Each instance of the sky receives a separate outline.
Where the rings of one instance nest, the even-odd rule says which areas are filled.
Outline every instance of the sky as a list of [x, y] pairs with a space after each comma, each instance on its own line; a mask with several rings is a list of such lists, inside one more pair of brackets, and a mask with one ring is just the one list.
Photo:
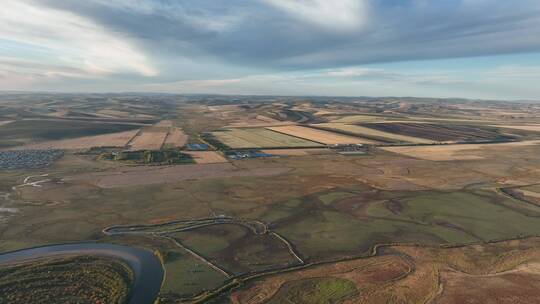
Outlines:
[[509, 100], [540, 100], [540, 0], [189, 0], [1, 0], [0, 8], [0, 90], [22, 91], [95, 92], [150, 92], [266, 95], [383, 96], [455, 97]]

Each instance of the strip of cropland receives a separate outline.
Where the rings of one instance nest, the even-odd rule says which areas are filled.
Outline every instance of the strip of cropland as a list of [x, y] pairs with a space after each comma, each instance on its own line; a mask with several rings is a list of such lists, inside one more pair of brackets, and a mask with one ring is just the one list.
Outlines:
[[227, 159], [217, 152], [213, 151], [187, 151], [186, 154], [190, 155], [197, 164], [205, 164], [220, 163], [224, 163], [228, 162]]
[[262, 153], [266, 153], [271, 155], [282, 156], [301, 156], [314, 155], [331, 154], [333, 153], [331, 149], [325, 148], [311, 148], [309, 149], [269, 149], [261, 150]]
[[362, 126], [358, 125], [347, 124], [339, 123], [324, 123], [322, 124], [318, 124], [314, 126], [326, 129], [353, 134], [359, 136], [363, 136], [371, 138], [375, 138], [379, 139], [383, 141], [398, 142], [408, 143], [423, 144], [431, 144], [435, 141], [426, 139], [415, 137], [386, 132]]
[[376, 142], [368, 139], [345, 135], [323, 130], [321, 130], [303, 126], [294, 125], [290, 126], [270, 127], [266, 129], [268, 129], [285, 134], [301, 138], [328, 145], [339, 144], [372, 144]]
[[498, 132], [495, 128], [482, 126], [458, 124], [438, 123], [365, 123], [361, 125], [367, 128], [389, 133], [396, 134], [403, 136], [409, 136], [413, 138], [421, 138], [437, 142], [469, 142], [507, 140], [511, 138]]
[[110, 134], [138, 129], [142, 126], [139, 124], [128, 124], [112, 122], [108, 123], [87, 121], [63, 120], [18, 120], [0, 127], [0, 146], [11, 147], [19, 145], [38, 143], [46, 141], [70, 139], [91, 136]]
[[536, 124], [532, 124], [534, 125], [490, 125], [493, 127], [501, 128], [518, 130], [531, 131], [540, 132], [540, 125]]
[[180, 148], [184, 147], [187, 143], [188, 139], [188, 137], [180, 128], [172, 127], [169, 131], [165, 140], [164, 146], [169, 147], [176, 148]]
[[95, 147], [125, 147], [130, 140], [140, 131], [138, 130], [127, 131], [102, 135], [81, 137], [79, 138], [50, 141], [16, 147], [14, 149], [20, 150], [21, 149], [52, 149], [75, 150], [89, 149]]
[[134, 151], [139, 150], [159, 150], [163, 145], [168, 134], [168, 128], [162, 127], [149, 127], [141, 130], [133, 139], [129, 144], [130, 150]]
[[321, 144], [294, 136], [290, 136], [279, 132], [275, 132], [266, 128], [236, 128], [234, 129], [228, 129], [211, 132], [211, 135], [219, 141], [229, 147], [234, 149], [251, 148], [261, 148], [300, 147], [320, 147]]
[[387, 151], [405, 155], [416, 158], [435, 161], [466, 160], [474, 160], [483, 159], [484, 157], [483, 153], [478, 153], [479, 150], [490, 151], [505, 148], [532, 146], [540, 144], [540, 141], [536, 140], [529, 141], [491, 144], [458, 144], [446, 145], [424, 146], [391, 147], [383, 147], [382, 149]]

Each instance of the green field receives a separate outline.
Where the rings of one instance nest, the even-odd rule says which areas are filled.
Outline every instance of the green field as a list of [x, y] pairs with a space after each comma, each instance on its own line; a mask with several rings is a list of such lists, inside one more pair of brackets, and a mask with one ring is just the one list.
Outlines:
[[[102, 242], [120, 244], [120, 245], [147, 248], [154, 251], [161, 260], [164, 268], [164, 277], [160, 297], [164, 299], [175, 299], [181, 297], [190, 297], [221, 286], [227, 280], [226, 276], [212, 268], [210, 266], [196, 258], [188, 252], [175, 244], [172, 240], [165, 237], [158, 237], [150, 235], [123, 235], [109, 236], [102, 239]], [[170, 303], [166, 301], [159, 303]]]
[[125, 304], [128, 298], [131, 283], [133, 279], [133, 274], [130, 268], [122, 262], [117, 260], [92, 256], [78, 256], [76, 257], [66, 257], [48, 258], [0, 268], [0, 303], [72, 303], [91, 304], [100, 303]]
[[271, 304], [290, 303], [301, 304], [317, 304], [340, 303], [348, 298], [357, 294], [357, 286], [352, 282], [344, 279], [334, 278], [318, 278], [316, 279], [307, 279], [289, 282], [285, 283], [271, 299], [266, 303]]
[[223, 284], [226, 278], [223, 274], [215, 270], [191, 255], [182, 249], [178, 248], [169, 247], [164, 255], [165, 279], [160, 293], [165, 296], [192, 296], [208, 290], [217, 288]]
[[171, 234], [176, 239], [183, 244], [229, 272], [237, 275], [267, 269], [278, 268], [283, 267], [296, 262], [293, 257], [288, 251], [286, 246], [277, 238], [268, 234], [256, 235], [248, 228], [238, 225], [226, 224], [204, 227], [199, 229]]
[[276, 132], [263, 128], [246, 128], [242, 129], [238, 128], [239, 129], [228, 129], [211, 132], [211, 135], [218, 141], [224, 145], [232, 149], [253, 148], [269, 148], [292, 147], [317, 147], [322, 146], [321, 144]]
[[365, 253], [373, 246], [379, 243], [395, 243], [452, 244], [512, 238], [525, 235], [535, 235], [540, 229], [540, 219], [531, 215], [534, 211], [537, 217], [540, 213], [540, 207], [533, 210], [527, 205], [487, 191], [469, 192], [418, 192], [414, 193], [382, 192], [368, 199], [365, 195], [352, 193], [348, 196], [342, 191], [337, 191], [330, 205], [327, 200], [332, 193], [325, 193], [316, 197], [312, 196], [304, 198], [304, 202], [297, 207], [292, 208], [280, 207], [281, 215], [272, 210], [267, 214], [273, 217], [275, 228], [293, 243], [297, 247], [301, 254], [310, 260], [328, 259]]

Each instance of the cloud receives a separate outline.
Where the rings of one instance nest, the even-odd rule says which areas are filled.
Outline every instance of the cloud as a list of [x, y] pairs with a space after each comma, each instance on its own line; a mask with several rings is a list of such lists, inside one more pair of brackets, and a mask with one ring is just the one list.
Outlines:
[[325, 29], [344, 31], [359, 30], [366, 24], [368, 15], [367, 12], [368, 8], [367, 1], [363, 0], [334, 0], [330, 1], [324, 0], [262, 0], [265, 2], [287, 13], [304, 21], [321, 27]]
[[241, 8], [237, 8], [234, 13], [223, 10], [218, 13], [209, 8], [201, 10], [195, 5], [189, 3], [177, 1], [157, 1], [135, 0], [117, 0], [113, 1], [107, 0], [93, 0], [92, 4], [102, 6], [114, 10], [128, 12], [132, 14], [151, 16], [160, 16], [169, 20], [187, 24], [200, 30], [215, 32], [224, 32], [230, 30], [241, 22], [245, 15]]
[[485, 72], [485, 76], [489, 78], [507, 78], [511, 79], [514, 78], [518, 78], [533, 79], [540, 80], [540, 65], [532, 66], [510, 65], [506, 65]]
[[[172, 61], [181, 56], [203, 61], [207, 58], [243, 68], [291, 70], [298, 69], [314, 69], [353, 66], [361, 64], [534, 52], [540, 52], [540, 2], [536, 0], [506, 1], [492, 0], [407, 1], [385, 0], [268, 0], [249, 1], [239, 0], [122, 0], [114, 1], [98, 0], [76, 1], [54, 0], [40, 0], [42, 4], [86, 18], [116, 34], [128, 37], [141, 47], [141, 51], [155, 61]], [[162, 65], [165, 70], [171, 65], [166, 62]]]
[[[460, 0], [435, 1], [423, 0], [123, 0], [3, 0], [0, 15], [0, 68], [3, 79], [28, 79], [30, 88], [53, 80], [57, 88], [73, 89], [78, 85], [86, 90], [116, 87], [120, 90], [152, 89], [221, 90], [228, 92], [294, 92], [311, 89], [320, 93], [333, 92], [364, 92], [355, 88], [373, 86], [365, 92], [412, 86], [420, 93], [431, 88], [452, 87], [451, 93], [474, 84], [483, 89], [489, 80], [500, 85], [505, 77], [518, 93], [536, 74], [535, 70], [512, 67], [510, 58], [505, 69], [475, 73], [476, 79], [471, 78], [467, 66], [445, 68], [457, 73], [434, 68], [432, 72], [422, 72], [441, 59], [513, 54], [524, 57], [540, 52], [540, 1]], [[396, 62], [410, 66], [411, 71], [387, 69]], [[294, 83], [297, 88], [288, 88], [289, 83]], [[4, 81], [1, 87], [9, 87]], [[531, 89], [528, 94], [538, 93]]]
[[369, 68], [355, 67], [349, 68], [335, 69], [327, 71], [324, 75], [330, 77], [360, 78], [365, 77], [375, 78], [379, 78], [381, 77], [388, 78], [395, 75], [393, 73], [389, 73], [382, 69]]
[[[154, 76], [159, 73], [149, 62], [148, 58], [129, 41], [117, 33], [111, 33], [104, 27], [87, 18], [67, 11], [59, 10], [39, 5], [34, 2], [23, 0], [4, 0], [0, 12], [0, 37], [5, 41], [9, 41], [11, 47], [20, 47], [25, 46], [27, 53], [22, 56], [11, 52], [10, 56], [31, 62], [29, 58], [36, 57], [43, 61], [50, 61], [55, 62], [65, 67], [72, 67], [93, 75], [103, 75], [119, 73], [134, 73], [146, 76]], [[0, 50], [0, 55], [10, 50]], [[44, 49], [47, 52], [39, 52]]]

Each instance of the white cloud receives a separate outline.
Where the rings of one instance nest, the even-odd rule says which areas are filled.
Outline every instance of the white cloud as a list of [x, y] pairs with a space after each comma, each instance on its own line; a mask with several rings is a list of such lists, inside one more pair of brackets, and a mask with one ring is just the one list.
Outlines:
[[490, 78], [522, 78], [534, 80], [540, 80], [540, 66], [533, 66], [511, 65], [507, 65], [505, 66], [501, 66], [486, 72], [486, 76]]
[[93, 0], [94, 3], [106, 6], [111, 8], [134, 12], [138, 14], [149, 15], [156, 15], [174, 20], [187, 23], [196, 28], [219, 33], [228, 31], [232, 29], [244, 19], [246, 14], [240, 9], [235, 10], [233, 15], [225, 12], [219, 14], [215, 14], [202, 10], [193, 10], [193, 6], [182, 2], [165, 2], [149, 0], [117, 0], [113, 1], [107, 0]]
[[335, 77], [356, 77], [379, 76], [389, 76], [388, 73], [381, 69], [365, 68], [354, 67], [350, 68], [344, 68], [331, 70], [325, 73], [326, 76]]
[[[159, 73], [149, 62], [144, 54], [124, 37], [110, 32], [86, 18], [65, 11], [57, 10], [42, 6], [26, 0], [3, 0], [0, 12], [0, 39], [33, 46], [36, 50], [45, 48], [55, 58], [40, 58], [45, 61], [54, 61], [64, 66], [79, 69], [91, 75], [104, 75], [118, 73], [134, 73], [146, 76], [154, 76]], [[19, 59], [28, 60], [28, 54], [22, 55]]]
[[347, 31], [360, 29], [366, 24], [368, 16], [368, 5], [366, 0], [261, 0], [284, 11], [289, 14], [307, 22], [317, 25], [330, 30]]

